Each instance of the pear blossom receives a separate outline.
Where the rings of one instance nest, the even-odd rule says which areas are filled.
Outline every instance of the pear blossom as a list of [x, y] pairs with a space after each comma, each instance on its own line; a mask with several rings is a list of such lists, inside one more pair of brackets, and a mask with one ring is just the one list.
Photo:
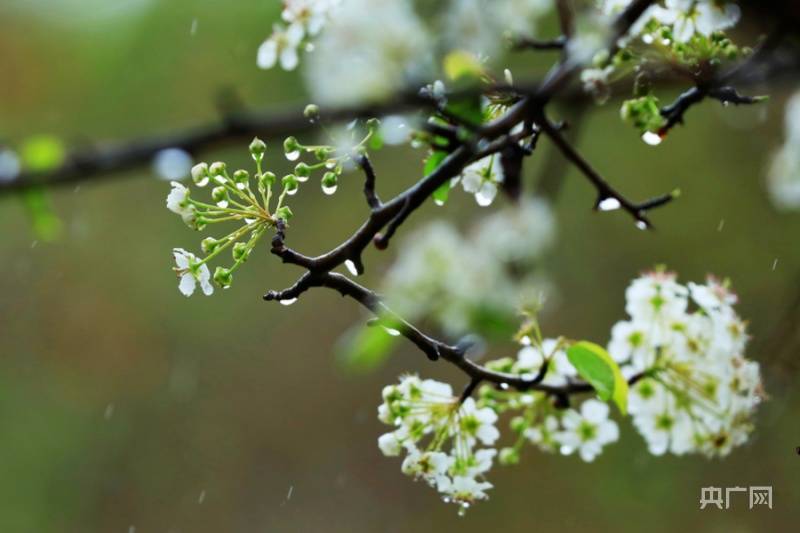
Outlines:
[[312, 36], [317, 35], [326, 23], [328, 15], [328, 11], [338, 2], [334, 0], [285, 0], [282, 15], [283, 20], [290, 25], [296, 24], [304, 27], [306, 32]]
[[488, 446], [493, 445], [499, 437], [499, 432], [494, 425], [497, 420], [497, 415], [491, 408], [477, 408], [474, 399], [468, 397], [463, 403], [460, 410], [457, 432], [464, 436], [470, 441], [477, 439], [483, 444]]
[[257, 59], [258, 66], [263, 69], [270, 69], [279, 63], [284, 70], [289, 71], [294, 70], [299, 63], [298, 48], [304, 36], [304, 30], [302, 24], [294, 23], [284, 29], [276, 25], [272, 35], [262, 43], [258, 50]]
[[450, 483], [446, 482], [439, 486], [439, 490], [450, 498], [455, 503], [462, 505], [470, 505], [475, 502], [487, 498], [486, 490], [493, 488], [492, 483], [477, 481], [475, 478], [467, 476], [455, 476]]
[[502, 183], [504, 178], [502, 168], [499, 161], [495, 155], [491, 155], [483, 158], [465, 167], [461, 175], [461, 181], [463, 189], [467, 192], [475, 195], [476, 202], [483, 207], [490, 205], [496, 196], [498, 189], [498, 184]]
[[570, 409], [564, 414], [561, 420], [564, 430], [554, 434], [554, 440], [560, 444], [561, 453], [567, 455], [577, 451], [582, 459], [587, 462], [593, 461], [596, 456], [600, 454], [604, 446], [617, 440], [619, 436], [618, 425], [613, 421], [608, 419], [609, 409], [608, 404], [591, 399], [583, 402], [580, 413]]
[[180, 183], [176, 181], [171, 181], [172, 188], [166, 199], [166, 205], [169, 210], [179, 215], [188, 226], [194, 228], [196, 225], [196, 217], [195, 208], [190, 201], [190, 190]]
[[686, 42], [696, 33], [709, 37], [714, 32], [731, 28], [738, 23], [741, 13], [740, 9], [735, 3], [717, 0], [665, 0], [665, 9], [658, 12], [655, 17], [664, 24], [673, 25], [675, 41]]
[[198, 283], [199, 283], [204, 294], [210, 296], [213, 292], [213, 287], [210, 282], [211, 276], [209, 269], [207, 265], [199, 262], [197, 257], [192, 253], [180, 248], [174, 248], [173, 254], [176, 265], [175, 270], [179, 278], [179, 291], [186, 296], [191, 296], [194, 292]]

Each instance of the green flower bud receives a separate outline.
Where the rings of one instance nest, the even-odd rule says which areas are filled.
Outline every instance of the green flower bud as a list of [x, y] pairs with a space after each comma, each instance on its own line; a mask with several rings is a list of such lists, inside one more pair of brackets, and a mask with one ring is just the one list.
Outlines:
[[298, 188], [299, 182], [296, 176], [292, 174], [286, 174], [282, 179], [282, 184], [285, 189], [291, 194], [295, 192]]
[[291, 209], [287, 206], [283, 206], [275, 212], [275, 216], [286, 221], [290, 220], [293, 216]]
[[216, 250], [220, 243], [221, 242], [212, 237], [207, 237], [201, 241], [201, 248], [205, 254], [209, 254]]
[[212, 176], [222, 175], [226, 174], [226, 163], [218, 161], [211, 164], [209, 168], [209, 174]]
[[508, 466], [509, 465], [514, 465], [519, 463], [520, 459], [518, 451], [513, 448], [506, 447], [506, 448], [501, 449], [498, 458], [500, 464]]
[[266, 143], [257, 137], [254, 137], [253, 141], [249, 144], [249, 150], [253, 158], [257, 160], [261, 158], [266, 151]]
[[291, 136], [286, 138], [283, 144], [284, 152], [289, 159], [292, 160], [299, 156], [299, 152], [301, 148], [300, 144], [295, 137]]
[[308, 104], [304, 110], [304, 115], [307, 119], [312, 120], [316, 120], [319, 116], [319, 107], [314, 104]]
[[314, 155], [318, 161], [326, 161], [329, 157], [332, 151], [329, 147], [320, 147], [314, 150]]
[[516, 433], [522, 433], [528, 427], [528, 423], [524, 418], [520, 416], [515, 416], [510, 422], [510, 428]]
[[259, 189], [262, 193], [271, 188], [275, 182], [276, 178], [275, 174], [271, 172], [265, 172], [259, 177], [259, 181], [258, 185]]
[[294, 173], [298, 178], [308, 178], [311, 172], [311, 168], [305, 163], [301, 162], [295, 166]]
[[232, 253], [233, 259], [238, 262], [246, 261], [250, 253], [250, 250], [245, 242], [238, 242], [233, 246]]
[[223, 186], [218, 186], [213, 189], [211, 194], [213, 201], [219, 205], [222, 202], [228, 202], [228, 193], [227, 189]]
[[220, 267], [218, 266], [215, 271], [213, 278], [214, 282], [218, 284], [221, 288], [228, 288], [231, 284], [233, 275], [231, 270], [227, 268]]
[[235, 183], [240, 184], [244, 184], [248, 182], [249, 178], [249, 174], [246, 170], [240, 169], [233, 173], [233, 179]]

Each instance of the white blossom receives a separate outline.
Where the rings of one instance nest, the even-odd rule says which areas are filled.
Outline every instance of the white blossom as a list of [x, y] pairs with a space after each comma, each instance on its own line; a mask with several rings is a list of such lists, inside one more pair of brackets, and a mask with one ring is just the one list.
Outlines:
[[172, 188], [166, 199], [166, 205], [169, 210], [181, 216], [182, 220], [190, 227], [195, 227], [196, 219], [195, 207], [190, 203], [190, 190], [179, 182], [173, 181], [171, 183]]
[[173, 254], [176, 265], [175, 270], [179, 278], [179, 291], [186, 296], [191, 296], [194, 292], [198, 283], [200, 284], [202, 291], [205, 295], [212, 295], [214, 286], [210, 283], [211, 275], [207, 265], [199, 262], [195, 255], [183, 249], [175, 248]]
[[501, 165], [499, 159], [496, 155], [490, 155], [468, 165], [464, 169], [461, 175], [461, 181], [463, 189], [469, 193], [474, 194], [476, 201], [479, 205], [484, 207], [489, 205], [493, 202], [498, 190], [498, 185], [503, 182], [504, 177]]
[[577, 451], [583, 461], [592, 462], [596, 456], [600, 454], [604, 446], [617, 440], [619, 436], [618, 425], [613, 421], [608, 419], [609, 409], [608, 404], [591, 399], [583, 402], [580, 413], [571, 409], [564, 414], [561, 421], [565, 430], [555, 433], [554, 438], [560, 445], [560, 452], [567, 455]]
[[294, 23], [285, 28], [275, 25], [273, 34], [262, 43], [258, 50], [257, 59], [257, 65], [263, 69], [270, 69], [278, 63], [285, 70], [290, 71], [295, 69], [299, 62], [298, 48], [304, 36], [304, 30], [302, 25], [298, 23]]

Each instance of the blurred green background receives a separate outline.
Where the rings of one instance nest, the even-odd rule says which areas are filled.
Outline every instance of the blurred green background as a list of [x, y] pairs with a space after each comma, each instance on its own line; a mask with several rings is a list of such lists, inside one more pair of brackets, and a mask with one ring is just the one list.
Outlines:
[[[355, 304], [325, 291], [313, 291], [289, 308], [260, 301], [264, 290], [288, 286], [300, 272], [281, 265], [265, 251], [240, 271], [232, 290], [187, 299], [177, 293], [170, 248], [196, 248], [199, 239], [163, 207], [168, 185], [146, 168], [103, 183], [58, 189], [51, 199], [65, 226], [60, 240], [38, 243], [19, 199], [0, 198], [0, 532], [434, 531], [527, 530], [556, 531], [791, 531], [800, 519], [800, 436], [795, 317], [778, 327], [800, 291], [800, 216], [775, 212], [765, 192], [764, 176], [769, 154], [781, 140], [783, 92], [760, 108], [725, 108], [712, 101], [690, 111], [687, 128], [678, 128], [658, 149], [644, 145], [610, 105], [588, 115], [578, 147], [616, 185], [635, 199], [681, 188], [681, 200], [652, 215], [658, 231], [638, 232], [623, 213], [592, 213], [593, 190], [572, 170], [556, 202], [558, 242], [546, 262], [559, 293], [545, 317], [545, 331], [606, 342], [610, 326], [623, 317], [623, 289], [636, 273], [661, 262], [678, 271], [684, 281], [715, 273], [732, 278], [754, 338], [748, 354], [762, 363], [770, 400], [759, 411], [753, 440], [723, 461], [651, 456], [629, 423], [622, 423], [622, 439], [592, 464], [528, 449], [520, 467], [493, 469], [491, 498], [460, 518], [430, 490], [400, 474], [400, 460], [382, 458], [375, 441], [384, 428], [374, 416], [382, 386], [408, 370], [460, 384], [465, 378], [448, 365], [431, 363], [405, 342], [386, 366], [370, 375], [350, 375], [337, 364], [333, 347], [343, 331], [366, 316]], [[254, 53], [278, 16], [278, 1], [5, 0], [0, 6], [0, 140], [16, 146], [33, 134], [54, 134], [73, 146], [171, 131], [216, 120], [219, 91], [233, 88], [246, 105], [259, 108], [304, 104], [300, 75], [256, 69]], [[292, 203], [297, 219], [290, 241], [299, 250], [317, 254], [348, 235], [367, 214], [355, 174], [332, 200], [311, 186]], [[743, 495], [729, 511], [698, 510], [701, 486], [774, 486], [774, 509], [748, 509]], [[420, 174], [421, 151], [385, 150], [374, 156], [382, 194], [400, 190]], [[458, 193], [444, 209], [426, 205], [399, 235], [436, 216], [464, 221], [478, 212], [471, 199]], [[368, 250], [366, 283], [377, 284], [394, 253]], [[245, 165], [245, 145], [203, 156]], [[516, 59], [515, 75], [541, 72], [542, 59]], [[526, 172], [531, 180], [551, 149], [544, 141]]]

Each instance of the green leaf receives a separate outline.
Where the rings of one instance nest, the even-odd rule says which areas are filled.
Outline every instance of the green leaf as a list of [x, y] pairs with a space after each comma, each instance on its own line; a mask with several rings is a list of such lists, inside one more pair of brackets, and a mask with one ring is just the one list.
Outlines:
[[447, 152], [437, 150], [434, 151], [425, 159], [423, 172], [424, 176], [428, 176], [437, 169], [442, 162], [447, 156]]
[[56, 137], [45, 135], [40, 135], [28, 139], [22, 146], [20, 152], [24, 168], [29, 171], [34, 172], [43, 172], [54, 169], [62, 164], [65, 158], [66, 152], [62, 142]]
[[62, 229], [62, 223], [51, 207], [48, 196], [42, 188], [32, 188], [23, 192], [21, 197], [26, 210], [31, 219], [32, 228], [38, 239], [48, 242], [56, 239], [59, 235]]
[[452, 81], [457, 81], [463, 78], [474, 79], [478, 79], [484, 72], [483, 66], [478, 58], [474, 55], [468, 52], [461, 50], [456, 50], [446, 55], [443, 61], [443, 68], [446, 76]]
[[484, 118], [484, 114], [481, 105], [480, 96], [476, 94], [474, 95], [467, 95], [461, 98], [453, 98], [449, 99], [446, 108], [449, 113], [467, 124], [474, 125], [478, 125], [482, 123]]
[[626, 413], [628, 389], [628, 385], [617, 364], [603, 347], [590, 342], [582, 341], [572, 345], [567, 350], [568, 359], [578, 372], [597, 392], [600, 399], [604, 401], [613, 400], [624, 415]]
[[432, 196], [437, 205], [444, 205], [447, 201], [449, 197], [450, 185], [450, 180], [449, 180], [440, 186], [433, 192]]
[[346, 371], [358, 374], [367, 373], [376, 369], [382, 365], [389, 356], [399, 337], [390, 335], [380, 326], [365, 326], [352, 327], [340, 340], [336, 348], [336, 354], [338, 362]]

